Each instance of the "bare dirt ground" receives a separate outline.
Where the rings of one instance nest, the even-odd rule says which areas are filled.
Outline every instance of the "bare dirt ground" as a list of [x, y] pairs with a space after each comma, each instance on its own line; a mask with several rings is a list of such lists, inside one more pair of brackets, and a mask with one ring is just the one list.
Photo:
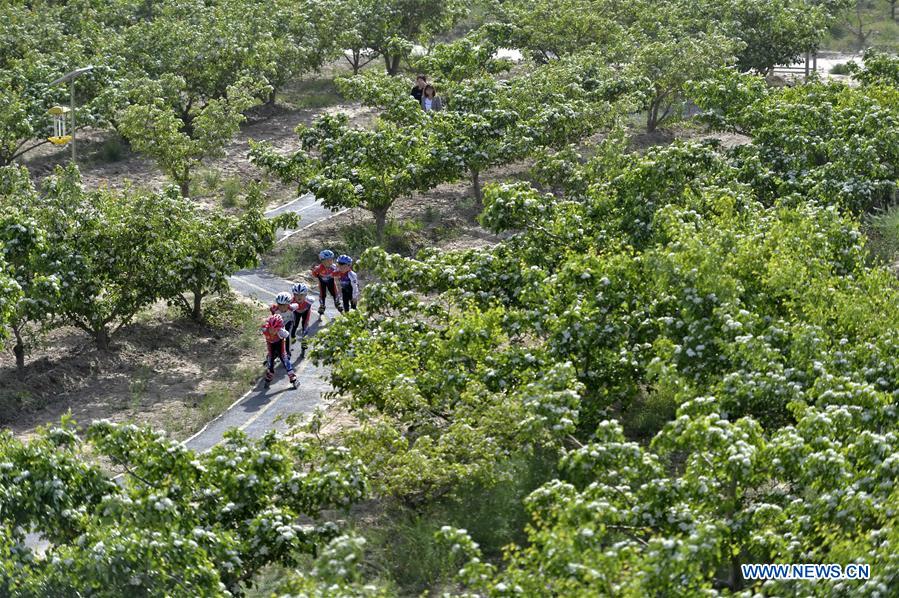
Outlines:
[[234, 301], [246, 305], [245, 313], [219, 324], [200, 324], [175, 316], [162, 303], [155, 306], [115, 337], [113, 350], [106, 353], [96, 350], [84, 332], [68, 327], [54, 330], [42, 345], [28, 357], [26, 378], [18, 380], [11, 352], [0, 353], [0, 423], [17, 434], [28, 436], [37, 426], [57, 421], [69, 411], [79, 424], [102, 418], [146, 424], [166, 430], [178, 438], [186, 437], [246, 390], [261, 374], [262, 339], [255, 331], [255, 322], [262, 319], [262, 307], [235, 297]]
[[[341, 103], [321, 108], [297, 108], [290, 104], [261, 105], [251, 110], [238, 135], [224, 150], [223, 156], [206, 161], [194, 174], [195, 179], [202, 180], [210, 170], [221, 180], [235, 179], [243, 183], [255, 180], [265, 181], [270, 206], [280, 205], [296, 196], [296, 189], [268, 176], [249, 161], [250, 140], [267, 142], [280, 152], [290, 152], [298, 149], [296, 130], [297, 125], [310, 125], [319, 114], [339, 111], [348, 115], [351, 124], [362, 126], [374, 120], [374, 112], [357, 104]], [[76, 151], [84, 182], [88, 188], [123, 188], [129, 185], [158, 191], [170, 183], [152, 159], [132, 152], [125, 141], [112, 132], [87, 128], [78, 132]], [[56, 166], [68, 163], [71, 155], [69, 147], [59, 148], [46, 143], [28, 154], [24, 162], [37, 182], [51, 174]], [[200, 183], [192, 197], [197, 202], [211, 206], [221, 202], [221, 189], [207, 189]], [[301, 92], [289, 88], [285, 91], [291, 98]]]

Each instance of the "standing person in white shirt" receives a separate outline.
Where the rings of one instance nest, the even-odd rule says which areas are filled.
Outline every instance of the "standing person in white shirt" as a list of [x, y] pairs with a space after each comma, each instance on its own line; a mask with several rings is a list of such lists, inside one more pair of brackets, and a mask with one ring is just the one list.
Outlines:
[[424, 88], [421, 100], [422, 107], [425, 112], [439, 111], [443, 110], [443, 104], [441, 98], [436, 96], [436, 90], [432, 85], [428, 84]]

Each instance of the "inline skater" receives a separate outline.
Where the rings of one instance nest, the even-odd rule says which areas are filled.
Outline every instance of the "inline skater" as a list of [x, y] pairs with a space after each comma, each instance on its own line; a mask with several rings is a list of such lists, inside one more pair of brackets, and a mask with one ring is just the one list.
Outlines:
[[285, 368], [291, 385], [296, 389], [298, 385], [298, 381], [293, 369], [287, 349], [287, 340], [290, 334], [284, 327], [284, 321], [280, 314], [276, 314], [269, 317], [260, 328], [267, 342], [267, 350], [265, 383], [264, 387], [268, 390], [274, 377], [275, 360], [280, 359]]
[[352, 269], [353, 259], [347, 255], [340, 255], [337, 259], [337, 271], [336, 276], [340, 285], [344, 311], [357, 308], [357, 304], [360, 292], [356, 273]]
[[[285, 292], [281, 292], [276, 295], [274, 303], [270, 305], [270, 312], [274, 315], [281, 315], [284, 324], [284, 328], [290, 333], [296, 325], [294, 313], [299, 307], [296, 303], [292, 303], [292, 294]], [[288, 336], [286, 344], [286, 349], [289, 356], [291, 354], [290, 339]]]
[[292, 293], [293, 305], [298, 306], [293, 312], [294, 320], [294, 324], [291, 330], [291, 338], [294, 343], [299, 332], [301, 347], [300, 360], [304, 359], [307, 348], [306, 334], [312, 313], [313, 301], [309, 299], [307, 285], [300, 283], [296, 283], [292, 288]]
[[338, 312], [342, 312], [342, 307], [338, 298], [336, 285], [334, 277], [336, 273], [336, 267], [334, 263], [335, 255], [333, 251], [326, 249], [321, 251], [319, 255], [320, 263], [313, 268], [311, 273], [314, 278], [318, 280], [319, 286], [319, 305], [318, 314], [324, 314], [325, 310], [325, 302], [327, 297], [327, 293], [330, 292]]

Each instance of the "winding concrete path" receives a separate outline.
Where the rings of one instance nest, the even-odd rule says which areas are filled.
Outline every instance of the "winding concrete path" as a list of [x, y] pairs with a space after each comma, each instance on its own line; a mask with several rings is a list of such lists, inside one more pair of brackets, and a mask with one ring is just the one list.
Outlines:
[[[300, 383], [295, 391], [289, 383], [286, 374], [280, 365], [276, 368], [275, 379], [269, 389], [264, 389], [262, 377], [263, 369], [260, 355], [260, 378], [254, 388], [239, 399], [224, 412], [208, 423], [198, 432], [184, 442], [185, 446], [197, 451], [207, 450], [222, 440], [224, 432], [231, 428], [242, 429], [249, 437], [258, 438], [271, 429], [285, 430], [284, 417], [293, 414], [308, 414], [322, 403], [323, 394], [329, 392], [331, 388], [326, 378], [328, 369], [312, 364], [307, 358], [293, 364]], [[228, 280], [235, 291], [245, 296], [269, 303], [277, 292], [289, 291], [293, 283], [273, 275], [262, 268], [237, 272]], [[266, 213], [267, 218], [293, 211], [301, 216], [300, 229], [278, 231], [278, 242], [337, 214], [323, 207], [310, 193]], [[313, 335], [338, 313], [329, 298], [325, 315], [321, 317], [315, 312], [311, 317], [309, 334]], [[318, 294], [311, 294], [317, 300]]]

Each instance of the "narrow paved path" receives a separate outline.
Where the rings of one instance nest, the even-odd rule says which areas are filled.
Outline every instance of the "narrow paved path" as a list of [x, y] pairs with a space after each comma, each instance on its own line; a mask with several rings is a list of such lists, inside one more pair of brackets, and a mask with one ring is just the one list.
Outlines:
[[[185, 442], [186, 447], [199, 451], [207, 450], [220, 441], [225, 431], [231, 428], [239, 428], [252, 437], [259, 437], [271, 429], [287, 429], [283, 420], [287, 415], [311, 413], [322, 401], [322, 395], [331, 390], [326, 378], [328, 372], [326, 368], [316, 366], [306, 359], [293, 364], [300, 383], [295, 391], [289, 383], [286, 374], [280, 365], [276, 368], [274, 381], [269, 389], [264, 389], [262, 377], [264, 369], [261, 363], [263, 356], [260, 355], [260, 377], [254, 388]], [[273, 275], [262, 268], [236, 272], [229, 280], [235, 291], [245, 296], [269, 303], [278, 292], [289, 291], [293, 283]], [[323, 207], [310, 193], [289, 203], [269, 211], [265, 216], [272, 217], [287, 212], [295, 212], [301, 216], [300, 229], [278, 232], [278, 243], [294, 234], [334, 215], [331, 211]], [[313, 335], [338, 313], [329, 297], [326, 314], [321, 318], [316, 311], [311, 317], [309, 334]], [[312, 294], [317, 301], [318, 294]], [[296, 348], [293, 355], [299, 355]]]

